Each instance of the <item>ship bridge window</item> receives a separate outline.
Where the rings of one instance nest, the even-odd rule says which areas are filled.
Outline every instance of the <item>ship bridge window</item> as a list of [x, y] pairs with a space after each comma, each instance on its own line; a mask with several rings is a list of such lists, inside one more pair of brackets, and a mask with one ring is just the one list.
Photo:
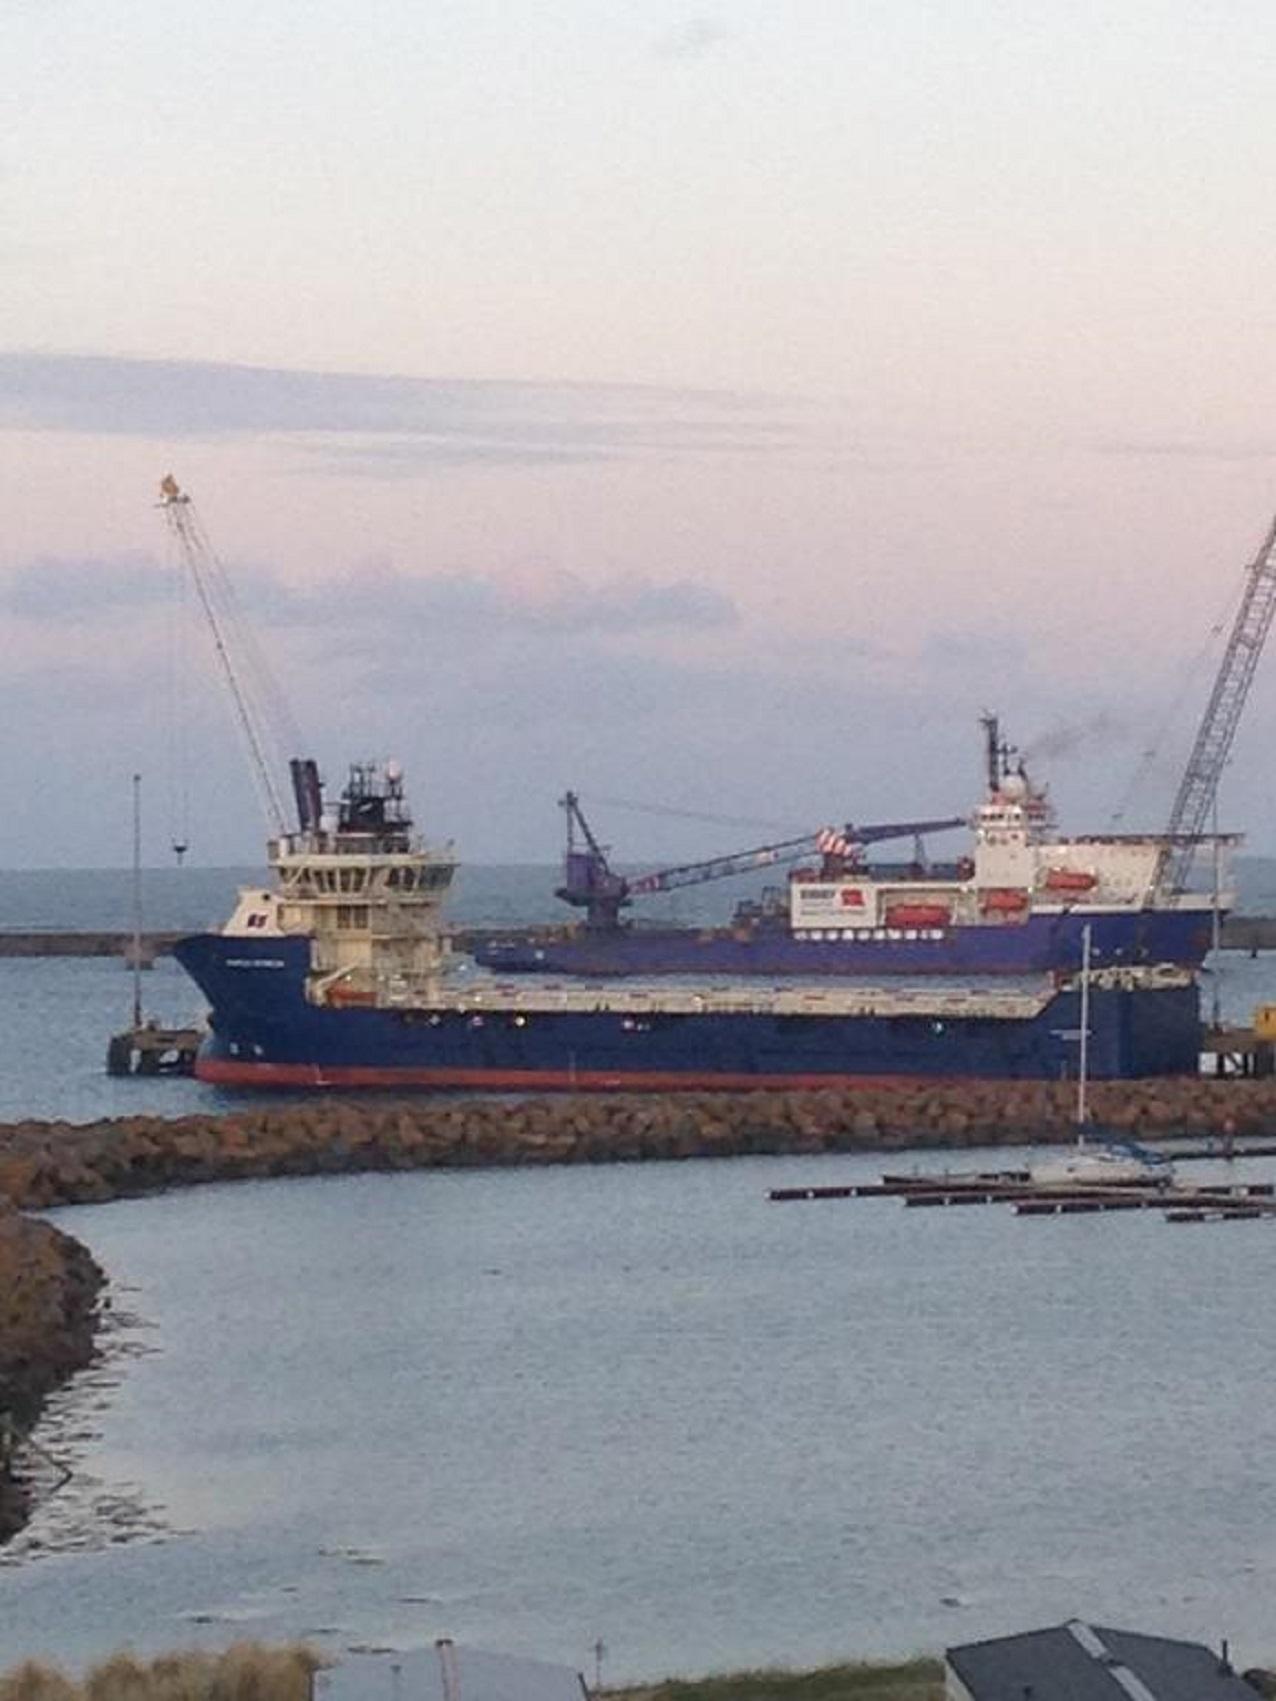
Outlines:
[[368, 907], [364, 905], [343, 905], [337, 906], [337, 925], [338, 929], [363, 930], [368, 927]]
[[427, 885], [427, 870], [412, 868], [391, 868], [390, 873], [386, 874], [386, 885], [391, 886], [397, 891], [414, 891], [421, 886]]

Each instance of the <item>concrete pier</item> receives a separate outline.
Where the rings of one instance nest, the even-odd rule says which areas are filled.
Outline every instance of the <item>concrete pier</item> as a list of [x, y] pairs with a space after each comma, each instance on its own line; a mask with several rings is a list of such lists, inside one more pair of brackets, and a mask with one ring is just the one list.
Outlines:
[[[110, 931], [0, 930], [0, 958], [92, 957], [117, 957], [130, 962], [133, 944], [130, 931]], [[184, 935], [180, 931], [142, 933], [142, 964], [147, 964], [157, 956], [169, 954], [175, 941]]]

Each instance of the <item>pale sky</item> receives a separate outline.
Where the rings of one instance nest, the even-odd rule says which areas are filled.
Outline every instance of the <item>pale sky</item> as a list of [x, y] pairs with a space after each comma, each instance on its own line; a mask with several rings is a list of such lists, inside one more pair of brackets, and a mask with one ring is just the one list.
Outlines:
[[[378, 4], [11, 0], [0, 11], [0, 541], [2, 864], [117, 864], [128, 857], [128, 774], [141, 767], [155, 799], [170, 793], [174, 719], [189, 723], [193, 855], [203, 862], [255, 860], [263, 831], [246, 765], [204, 644], [187, 692], [172, 692], [171, 593], [156, 483], [170, 469], [193, 494], [304, 735], [329, 777], [370, 753], [402, 759], [423, 824], [475, 860], [548, 859], [557, 851], [561, 789], [792, 826], [958, 811], [976, 801], [979, 709], [999, 708], [1010, 733], [1035, 748], [1069, 830], [1104, 831], [1171, 704], [1178, 716], [1124, 825], [1160, 823], [1218, 653], [1200, 656], [1276, 506], [1276, 426], [1272, 425], [1276, 11], [1248, 0], [1090, 4], [656, 0], [378, 0]], [[1223, 793], [1224, 822], [1276, 850], [1267, 750], [1276, 702], [1276, 654], [1263, 663]], [[639, 861], [729, 849], [767, 832], [598, 808], [608, 838]], [[168, 829], [156, 805], [147, 850], [161, 858]]]

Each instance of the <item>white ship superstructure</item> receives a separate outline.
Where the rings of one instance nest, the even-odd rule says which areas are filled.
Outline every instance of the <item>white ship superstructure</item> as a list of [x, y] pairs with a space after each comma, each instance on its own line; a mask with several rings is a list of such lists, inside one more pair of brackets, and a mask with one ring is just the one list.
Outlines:
[[405, 802], [401, 772], [395, 763], [353, 765], [334, 820], [324, 812], [317, 774], [312, 761], [292, 764], [301, 830], [272, 839], [267, 850], [277, 887], [244, 889], [223, 933], [229, 936], [309, 938], [311, 948], [307, 995], [320, 1005], [396, 1006], [434, 997], [450, 957], [440, 911], [457, 866], [450, 847], [429, 848], [415, 831]]
[[1218, 835], [1221, 881], [1219, 892], [1169, 891], [1165, 877], [1165, 835], [1124, 834], [1059, 837], [1047, 791], [1034, 785], [1022, 761], [1012, 766], [1009, 751], [997, 742], [994, 722], [990, 740], [988, 794], [971, 818], [973, 853], [940, 877], [928, 879], [920, 869], [884, 876], [852, 866], [830, 880], [799, 869], [789, 877], [789, 922], [796, 938], [940, 938], [952, 927], [1006, 926], [1048, 916], [1100, 917], [1155, 909], [1204, 916], [1231, 908], [1230, 852], [1239, 840], [1235, 835]]

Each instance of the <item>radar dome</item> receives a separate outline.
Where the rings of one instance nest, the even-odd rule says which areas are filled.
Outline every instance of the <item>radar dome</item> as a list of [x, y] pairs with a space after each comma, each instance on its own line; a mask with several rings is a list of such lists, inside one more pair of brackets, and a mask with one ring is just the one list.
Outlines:
[[1000, 788], [1003, 797], [1012, 802], [1021, 802], [1027, 797], [1029, 789], [1027, 779], [1021, 772], [1010, 772], [1004, 776]]
[[392, 783], [397, 783], [403, 778], [403, 772], [401, 764], [396, 759], [389, 759], [386, 764], [385, 770], [386, 778]]

